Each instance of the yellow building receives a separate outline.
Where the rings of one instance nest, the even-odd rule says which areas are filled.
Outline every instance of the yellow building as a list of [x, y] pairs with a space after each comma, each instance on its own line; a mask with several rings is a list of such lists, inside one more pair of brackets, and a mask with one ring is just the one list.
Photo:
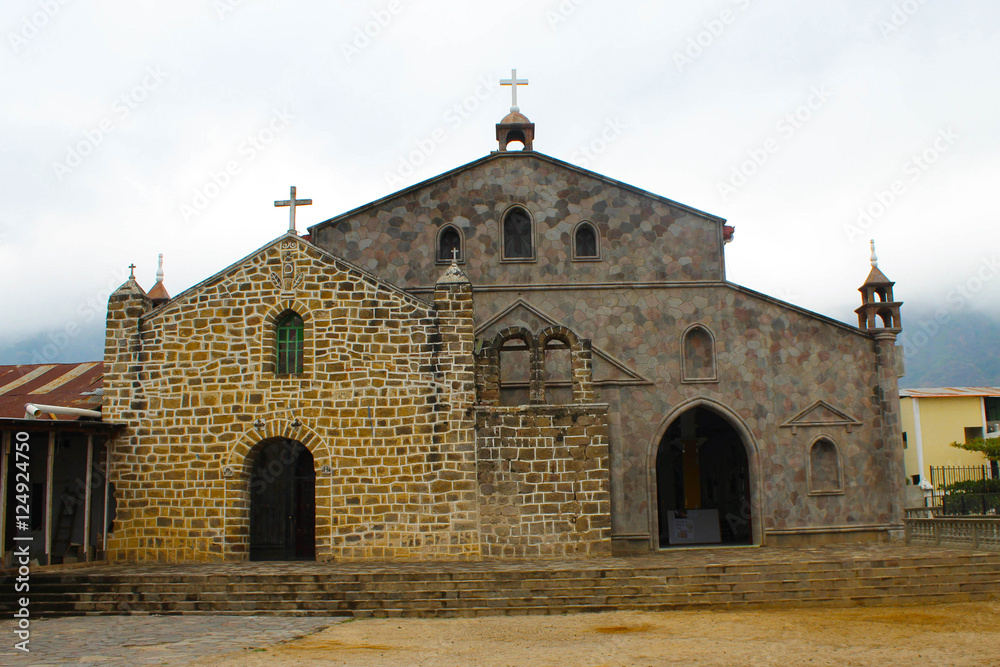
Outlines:
[[985, 436], [1000, 437], [1000, 388], [996, 387], [939, 388], [905, 389], [900, 391], [901, 417], [905, 451], [905, 471], [911, 484], [917, 485], [923, 480], [930, 481], [930, 466], [980, 466], [988, 463], [984, 455], [952, 447], [950, 443], [957, 441], [962, 442]]

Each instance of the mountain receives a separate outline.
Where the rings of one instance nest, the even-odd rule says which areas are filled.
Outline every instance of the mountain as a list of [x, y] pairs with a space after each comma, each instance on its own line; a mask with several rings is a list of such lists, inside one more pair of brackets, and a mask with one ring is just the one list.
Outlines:
[[935, 312], [929, 311], [903, 311], [903, 329], [898, 342], [903, 348], [906, 365], [906, 376], [900, 379], [901, 388], [956, 386], [1000, 386], [1000, 321], [997, 317], [970, 310], [959, 313], [947, 313], [945, 317], [935, 317]]

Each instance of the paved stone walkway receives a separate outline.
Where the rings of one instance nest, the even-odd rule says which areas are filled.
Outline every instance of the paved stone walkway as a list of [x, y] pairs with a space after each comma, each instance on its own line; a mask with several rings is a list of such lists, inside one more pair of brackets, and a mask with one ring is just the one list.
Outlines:
[[13, 666], [46, 665], [92, 665], [113, 666], [152, 665], [183, 665], [192, 661], [290, 640], [312, 634], [347, 619], [339, 617], [183, 616], [90, 616], [82, 617], [36, 620], [31, 623], [30, 653], [13, 650], [15, 622], [5, 620], [0, 622], [0, 664]]

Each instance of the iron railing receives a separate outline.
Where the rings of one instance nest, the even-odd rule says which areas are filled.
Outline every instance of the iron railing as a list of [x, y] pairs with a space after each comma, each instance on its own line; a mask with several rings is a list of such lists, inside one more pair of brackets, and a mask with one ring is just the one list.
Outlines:
[[934, 489], [932, 495], [933, 500], [932, 505], [940, 516], [1000, 515], [1000, 480], [993, 473], [992, 467], [988, 465], [980, 466], [930, 466], [930, 481]]

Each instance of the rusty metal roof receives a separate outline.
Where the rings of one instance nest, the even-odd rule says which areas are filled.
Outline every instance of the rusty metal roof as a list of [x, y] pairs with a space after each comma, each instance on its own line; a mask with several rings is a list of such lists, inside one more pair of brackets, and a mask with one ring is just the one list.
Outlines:
[[900, 397], [923, 398], [964, 397], [989, 397], [1000, 396], [1000, 387], [941, 387], [937, 388], [929, 388], [907, 389], [900, 390]]
[[[83, 362], [85, 363], [0, 366], [0, 418], [23, 418], [25, 414], [25, 404], [30, 403], [96, 410], [101, 410], [104, 366], [102, 362]], [[44, 419], [76, 420], [77, 417], [62, 415], [56, 416], [46, 415]]]

